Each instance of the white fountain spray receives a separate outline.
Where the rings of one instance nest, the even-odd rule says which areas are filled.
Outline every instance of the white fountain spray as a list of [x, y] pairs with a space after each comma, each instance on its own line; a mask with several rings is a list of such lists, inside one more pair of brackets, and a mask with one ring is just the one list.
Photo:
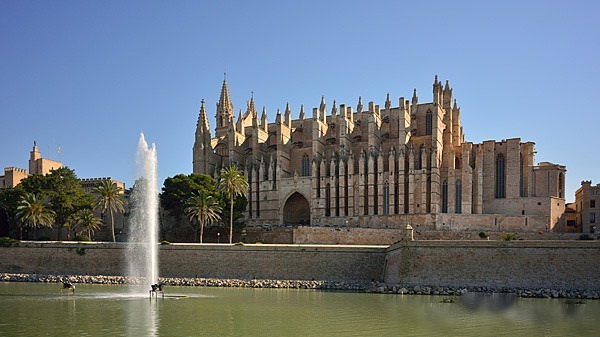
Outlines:
[[151, 284], [158, 283], [158, 198], [157, 175], [157, 158], [155, 144], [149, 147], [142, 132], [139, 137], [136, 159], [136, 180], [130, 200], [131, 212], [131, 219], [128, 234], [128, 241], [127, 258], [129, 266], [129, 276], [142, 277], [145, 289], [133, 289], [134, 292], [147, 292]]

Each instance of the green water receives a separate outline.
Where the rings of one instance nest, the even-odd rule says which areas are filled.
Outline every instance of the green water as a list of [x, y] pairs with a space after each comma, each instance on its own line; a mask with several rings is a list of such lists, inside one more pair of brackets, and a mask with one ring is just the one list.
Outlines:
[[60, 286], [56, 284], [22, 283], [0, 283], [0, 336], [516, 336], [600, 336], [600, 301], [585, 300], [583, 304], [576, 304], [574, 300], [554, 299], [523, 299], [503, 294], [469, 294], [456, 298], [455, 303], [441, 303], [442, 296], [410, 296], [333, 292], [306, 290], [216, 288], [167, 287], [165, 299], [151, 300], [146, 296], [133, 296], [128, 294], [129, 287], [106, 285], [78, 285], [74, 296], [60, 295]]

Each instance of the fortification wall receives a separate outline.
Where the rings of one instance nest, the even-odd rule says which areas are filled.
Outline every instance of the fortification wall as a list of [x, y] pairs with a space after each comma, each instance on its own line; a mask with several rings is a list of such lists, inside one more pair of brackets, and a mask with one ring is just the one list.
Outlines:
[[[160, 264], [160, 275], [166, 277], [187, 277], [256, 279], [331, 280], [352, 280], [361, 281], [382, 280], [386, 247], [359, 247], [298, 245], [212, 245], [174, 244], [160, 246], [159, 256]], [[15, 273], [99, 275], [123, 275], [127, 267], [125, 260], [126, 249], [124, 244], [115, 243], [89, 244], [25, 243], [21, 242], [18, 247], [1, 248], [0, 272]]]
[[[456, 287], [535, 288], [593, 290], [600, 291], [600, 241], [481, 241], [422, 241], [400, 242], [386, 248], [378, 246], [274, 245], [246, 245], [242, 246], [181, 244], [160, 246], [160, 275], [166, 277], [186, 277], [290, 280], [379, 281], [406, 286], [422, 285]], [[0, 273], [17, 273], [99, 275], [123, 275], [126, 268], [125, 258], [126, 250], [124, 244], [26, 243], [21, 242], [18, 247], [0, 248]]]
[[436, 229], [441, 230], [464, 231], [508, 231], [531, 232], [546, 231], [550, 229], [548, 216], [533, 215], [515, 216], [511, 216], [500, 214], [453, 214], [441, 213], [437, 215], [437, 224]]
[[[287, 229], [289, 233], [293, 231], [293, 243], [298, 244], [347, 244], [360, 245], [364, 244], [375, 245], [390, 245], [401, 240], [404, 234], [405, 230], [401, 229], [382, 229], [360, 228], [343, 227], [339, 228], [325, 227], [299, 227], [292, 229]], [[414, 240], [482, 240], [478, 235], [482, 231], [488, 235], [491, 240], [501, 240], [501, 236], [505, 233], [516, 233], [519, 239], [528, 240], [578, 240], [582, 233], [558, 233], [541, 231], [535, 232], [507, 229], [502, 231], [492, 230], [426, 230], [416, 227], [414, 234]], [[600, 234], [591, 234], [591, 238], [599, 238]], [[259, 237], [259, 231], [252, 235]]]
[[394, 244], [388, 250], [384, 282], [405, 285], [425, 285], [471, 287], [526, 288], [575, 289], [596, 290], [600, 289], [600, 241], [512, 241], [508, 242], [496, 241], [414, 241]]
[[320, 227], [298, 227], [293, 229], [293, 242], [297, 244], [315, 243], [322, 244], [346, 244], [361, 245], [365, 244], [372, 245], [390, 245], [400, 240], [404, 234], [405, 230], [399, 229], [380, 229], [358, 228], [342, 228]]

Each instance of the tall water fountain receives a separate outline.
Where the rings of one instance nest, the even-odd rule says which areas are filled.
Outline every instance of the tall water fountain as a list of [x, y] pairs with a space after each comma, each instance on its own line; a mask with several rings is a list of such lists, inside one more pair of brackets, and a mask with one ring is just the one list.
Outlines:
[[143, 278], [142, 282], [146, 287], [142, 289], [133, 289], [134, 293], [142, 291], [147, 294], [150, 285], [158, 282], [158, 204], [157, 167], [157, 158], [155, 144], [149, 147], [142, 132], [138, 142], [136, 158], [136, 180], [130, 200], [131, 213], [130, 224], [128, 232], [128, 247], [127, 251], [128, 275]]

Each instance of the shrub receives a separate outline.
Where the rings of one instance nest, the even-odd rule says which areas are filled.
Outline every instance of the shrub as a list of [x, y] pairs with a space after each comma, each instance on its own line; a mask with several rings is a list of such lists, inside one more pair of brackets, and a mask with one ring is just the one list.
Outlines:
[[17, 244], [18, 242], [19, 241], [8, 237], [0, 237], [0, 247], [10, 247]]
[[244, 243], [242, 242], [236, 242], [233, 244], [238, 245], [244, 245]]
[[579, 240], [594, 240], [594, 238], [587, 234], [583, 234], [579, 236]]
[[86, 251], [84, 247], [79, 247], [76, 249], [76, 253], [79, 255], [85, 255], [86, 253]]
[[172, 243], [166, 240], [164, 240], [159, 243], [162, 245], [171, 245]]
[[483, 231], [479, 233], [479, 237], [483, 239], [489, 238], [488, 237], [488, 235], [484, 232]]
[[88, 241], [88, 242], [92, 240], [88, 237], [84, 235], [77, 235], [74, 237], [74, 241]]
[[516, 240], [518, 239], [518, 235], [515, 233], [506, 233], [501, 236], [502, 240], [507, 241]]

